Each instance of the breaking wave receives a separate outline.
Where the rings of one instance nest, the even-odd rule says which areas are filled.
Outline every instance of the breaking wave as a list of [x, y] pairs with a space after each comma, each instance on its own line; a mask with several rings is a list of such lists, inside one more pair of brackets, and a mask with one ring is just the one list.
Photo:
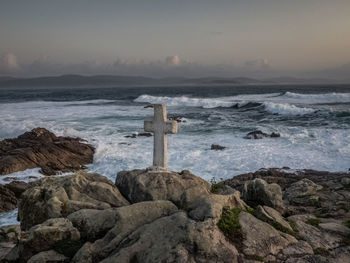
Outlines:
[[264, 102], [265, 110], [267, 111], [274, 114], [287, 115], [300, 115], [311, 114], [317, 111], [311, 108], [298, 107], [294, 105], [288, 104], [283, 104], [270, 102], [266, 102], [265, 104]]

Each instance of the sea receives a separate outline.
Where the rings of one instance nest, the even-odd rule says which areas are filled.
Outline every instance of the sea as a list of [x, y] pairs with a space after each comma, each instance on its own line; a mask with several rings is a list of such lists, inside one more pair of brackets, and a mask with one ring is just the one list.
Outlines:
[[[166, 103], [168, 116], [180, 118], [178, 133], [168, 135], [168, 165], [170, 170], [179, 171], [186, 169], [208, 181], [213, 179], [219, 181], [244, 173], [253, 172], [262, 168], [279, 167], [289, 167], [292, 171], [298, 169], [310, 169], [332, 171], [349, 172], [350, 166], [350, 85], [241, 85], [146, 86], [104, 87], [93, 86], [85, 87], [52, 87], [0, 88], [0, 140], [15, 137], [36, 127], [43, 127], [61, 136], [81, 137], [96, 148], [93, 164], [88, 165], [88, 171], [99, 173], [114, 181], [119, 171], [151, 167], [153, 154], [153, 137], [126, 138], [126, 136], [143, 132], [143, 121], [153, 117], [153, 109], [144, 106], [156, 103]], [[42, 177], [38, 169], [31, 169], [0, 177], [0, 183], [9, 183], [12, 177], [28, 182], [34, 177]], [[245, 134], [258, 129], [266, 133], [279, 133], [282, 137], [253, 140], [244, 139]], [[16, 211], [0, 214], [0, 225], [15, 223]], [[226, 147], [223, 151], [210, 150], [213, 143]]]

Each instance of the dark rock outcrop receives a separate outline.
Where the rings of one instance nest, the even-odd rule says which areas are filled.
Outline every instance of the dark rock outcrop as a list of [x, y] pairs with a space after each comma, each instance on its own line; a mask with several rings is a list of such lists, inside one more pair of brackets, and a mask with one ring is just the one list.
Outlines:
[[17, 206], [17, 199], [14, 192], [12, 191], [4, 185], [0, 185], [0, 212], [6, 212], [15, 209]]
[[14, 139], [7, 139], [0, 142], [0, 175], [3, 175], [28, 169], [40, 167], [43, 174], [48, 175], [53, 175], [59, 172], [69, 172], [78, 170], [84, 168], [84, 164], [92, 163], [93, 159], [94, 148], [90, 145], [83, 142], [80, 138], [62, 137], [54, 135], [53, 133], [43, 128], [36, 128], [31, 131], [23, 134]]
[[211, 146], [211, 150], [223, 150], [227, 148], [225, 147], [220, 145], [212, 144]]
[[245, 137], [244, 135], [244, 139], [261, 139], [269, 137], [272, 138], [276, 138], [280, 137], [280, 134], [278, 133], [273, 132], [270, 134], [265, 133], [260, 130], [255, 130], [257, 131], [249, 132]]
[[146, 132], [142, 133], [134, 133], [131, 135], [127, 135], [123, 137], [127, 138], [131, 138], [142, 137], [151, 137], [153, 136], [152, 133]]

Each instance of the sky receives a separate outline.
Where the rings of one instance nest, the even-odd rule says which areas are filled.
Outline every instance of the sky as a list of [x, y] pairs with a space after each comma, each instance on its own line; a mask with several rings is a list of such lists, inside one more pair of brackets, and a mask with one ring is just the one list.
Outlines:
[[346, 78], [350, 75], [350, 0], [344, 0], [197, 0], [158, 0], [101, 0], [97, 1], [81, 0], [33, 0], [29, 1], [7, 0], [0, 0], [0, 75], [27, 77], [50, 75], [73, 74], [93, 75], [97, 74], [138, 75], [157, 77], [175, 76], [192, 77], [216, 76], [221, 77], [236, 77], [240, 76], [264, 78], [282, 76]]

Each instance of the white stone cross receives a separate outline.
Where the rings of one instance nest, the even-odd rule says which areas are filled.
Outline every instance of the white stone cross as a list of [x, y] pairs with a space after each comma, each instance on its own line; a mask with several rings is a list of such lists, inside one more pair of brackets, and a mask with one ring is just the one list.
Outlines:
[[154, 132], [154, 141], [153, 164], [153, 168], [157, 170], [161, 170], [163, 169], [167, 170], [167, 134], [171, 133], [174, 134], [178, 132], [178, 126], [177, 121], [171, 121], [167, 120], [166, 105], [164, 104], [154, 104], [154, 116], [152, 120], [144, 120], [144, 130], [147, 132]]

